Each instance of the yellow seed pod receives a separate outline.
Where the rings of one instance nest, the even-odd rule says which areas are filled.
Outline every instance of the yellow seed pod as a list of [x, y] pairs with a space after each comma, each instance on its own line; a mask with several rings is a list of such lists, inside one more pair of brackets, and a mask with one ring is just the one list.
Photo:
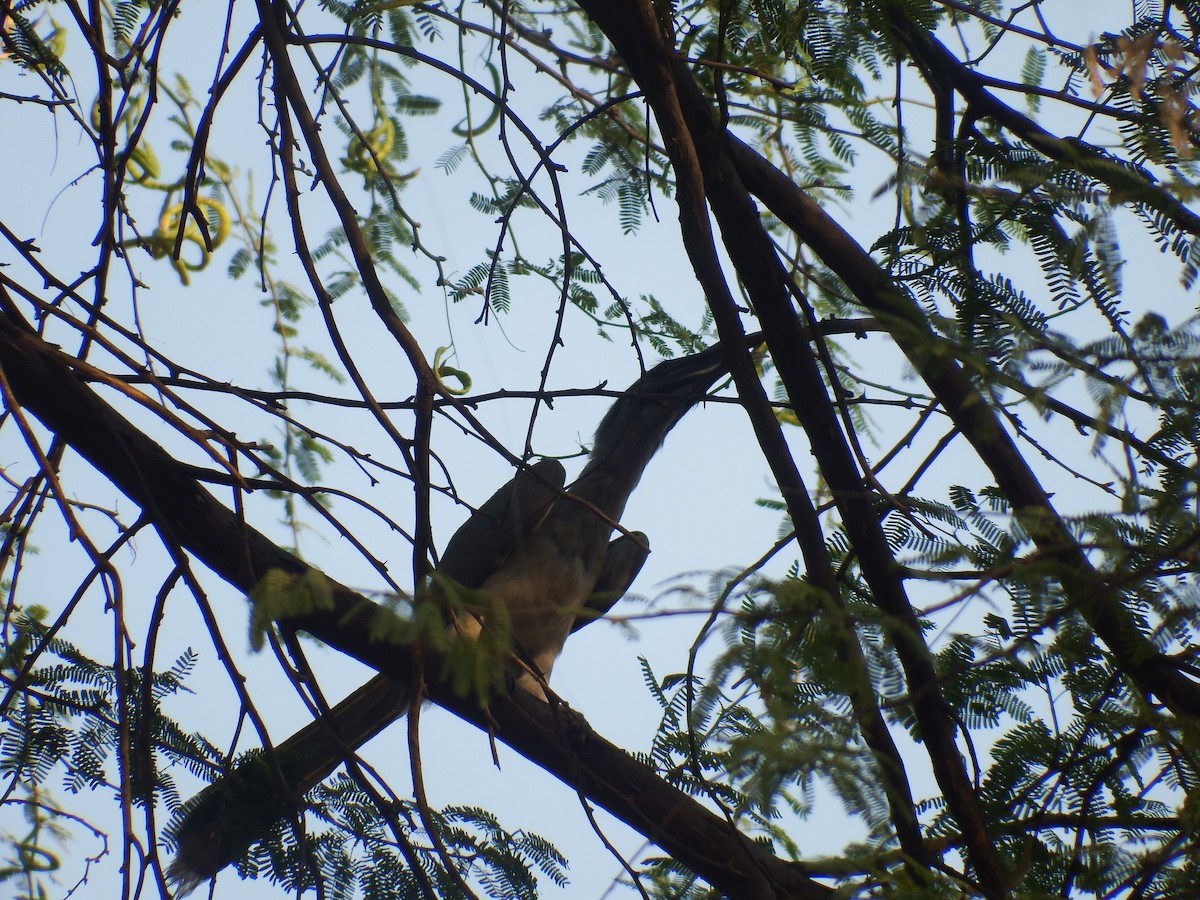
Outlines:
[[365, 174], [375, 174], [394, 148], [396, 133], [395, 124], [389, 116], [383, 115], [376, 120], [376, 125], [360, 138], [357, 134], [351, 137], [347, 151], [347, 157], [341, 161], [349, 169]]
[[137, 183], [149, 186], [151, 182], [156, 182], [162, 170], [152, 148], [147, 144], [139, 143], [131, 152], [126, 166], [126, 170], [131, 178]]
[[43, 41], [56, 59], [61, 60], [66, 50], [67, 38], [67, 31], [62, 27], [51, 17], [50, 22], [53, 30], [50, 33]]
[[774, 412], [775, 417], [780, 424], [789, 425], [799, 427], [801, 423], [793, 410], [789, 409], [776, 408]]
[[[463, 396], [471, 390], [472, 380], [468, 373], [462, 370], [441, 362], [450, 349], [449, 347], [439, 347], [435, 353], [432, 369], [441, 387], [448, 393], [454, 396]], [[460, 387], [456, 389], [451, 387], [445, 383], [445, 378], [454, 378], [459, 381]]]
[[[183, 208], [183, 203], [176, 203], [164, 207], [159, 219], [158, 228], [151, 240], [151, 254], [157, 258], [173, 250], [178, 235]], [[193, 243], [201, 251], [197, 262], [186, 260], [181, 252], [179, 258], [172, 260], [172, 265], [179, 274], [182, 284], [187, 285], [190, 281], [189, 272], [201, 270], [208, 264], [211, 254], [203, 234], [193, 220], [183, 230], [182, 241]], [[217, 229], [209, 234], [214, 251], [227, 237], [230, 229], [230, 218], [227, 210], [219, 201], [206, 197], [196, 197], [195, 202], [198, 207], [212, 210], [217, 215]]]

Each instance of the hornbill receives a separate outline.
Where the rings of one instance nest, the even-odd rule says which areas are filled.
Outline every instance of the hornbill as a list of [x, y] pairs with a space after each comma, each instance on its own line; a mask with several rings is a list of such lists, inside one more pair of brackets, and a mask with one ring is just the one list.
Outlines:
[[[516, 686], [543, 697], [542, 686], [569, 634], [605, 612], [626, 592], [650, 552], [645, 535], [634, 531], [608, 541], [644, 469], [670, 430], [727, 369], [721, 344], [696, 354], [665, 361], [650, 369], [613, 403], [597, 429], [589, 459], [578, 478], [564, 491], [565, 472], [558, 460], [544, 459], [520, 471], [477, 510], [454, 534], [439, 562], [438, 572], [460, 586], [488, 592], [507, 607], [514, 651], [510, 669]], [[214, 875], [270, 833], [276, 822], [302, 806], [302, 796], [331, 773], [356, 749], [409, 710], [411, 694], [407, 684], [381, 673], [276, 748], [272, 761], [255, 754], [191, 799], [171, 831], [178, 848], [168, 873], [180, 897]], [[468, 638], [478, 635], [488, 622], [469, 616], [452, 627]]]

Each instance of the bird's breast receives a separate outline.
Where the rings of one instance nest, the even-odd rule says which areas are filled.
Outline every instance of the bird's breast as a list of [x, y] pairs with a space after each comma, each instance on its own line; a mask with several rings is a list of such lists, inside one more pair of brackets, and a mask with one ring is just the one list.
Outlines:
[[567, 548], [546, 536], [535, 534], [519, 551], [486, 580], [482, 587], [497, 597], [508, 610], [515, 645], [535, 662], [543, 675], [548, 676], [555, 660], [561, 651], [578, 611], [591, 595], [596, 580], [596, 568], [585, 555]]

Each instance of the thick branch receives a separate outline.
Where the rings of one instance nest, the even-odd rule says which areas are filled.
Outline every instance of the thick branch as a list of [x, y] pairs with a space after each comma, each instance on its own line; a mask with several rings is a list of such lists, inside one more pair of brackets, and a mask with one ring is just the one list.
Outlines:
[[[504, 742], [622, 820], [732, 898], [824, 898], [831, 891], [807, 877], [800, 865], [779, 859], [618, 748], [594, 733], [578, 715], [549, 705], [520, 691], [493, 700], [486, 712], [458, 694], [442, 678], [442, 661], [427, 651], [426, 679], [431, 699], [484, 730], [491, 729]], [[273, 567], [300, 574], [310, 567], [238, 519], [190, 475], [188, 469], [106, 404], [70, 370], [70, 358], [10, 315], [0, 317], [0, 363], [19, 403], [100, 471], [153, 519], [157, 527], [232, 585], [247, 593]], [[374, 668], [402, 679], [411, 678], [412, 657], [408, 650], [379, 636], [388, 613], [349, 589], [331, 582], [330, 608], [290, 619], [288, 625], [305, 631]]]
[[[938, 686], [939, 681], [872, 503], [842, 432], [815, 357], [803, 336], [802, 324], [792, 307], [787, 276], [751, 199], [723, 149], [725, 143], [709, 101], [670, 44], [650, 3], [628, 0], [624, 3], [580, 1], [611, 41], [652, 106], [675, 171], [684, 240], [724, 341], [729, 342], [741, 333], [741, 322], [713, 252], [708, 209], [718, 222], [727, 251], [763, 325], [765, 340], [841, 513], [875, 602], [892, 618], [894, 643], [908, 680], [913, 705], [937, 780], [967, 839], [968, 854], [985, 893], [998, 897], [1009, 877], [988, 832], [987, 825], [954, 738], [954, 723]], [[903, 767], [877, 710], [866, 709], [859, 691], [851, 691], [864, 738], [870, 741], [885, 783], [895, 826], [904, 847], [916, 860], [927, 860]], [[774, 435], [756, 427], [771, 465], [798, 529], [803, 529], [807, 515], [795, 492], [804, 489], [790, 455], [773, 453]], [[732, 369], [741, 393], [749, 382]]]
[[878, 317], [992, 474], [1022, 524], [1041, 552], [1063, 564], [1059, 577], [1068, 598], [1113, 653], [1124, 670], [1143, 692], [1154, 695], [1175, 714], [1200, 719], [1200, 687], [1186, 676], [1147, 639], [1113, 590], [1092, 566], [1054, 508], [1045, 490], [990, 406], [952, 354], [929, 327], [916, 303], [893, 285], [887, 274], [871, 256], [824, 210], [765, 158], [732, 136], [726, 136], [726, 147], [747, 187], [842, 279], [860, 303]]
[[959, 61], [936, 37], [914, 23], [898, 9], [893, 9], [892, 24], [898, 37], [924, 75], [930, 80], [950, 85], [968, 101], [973, 117], [988, 117], [1052, 160], [1068, 165], [1108, 186], [1115, 202], [1140, 202], [1157, 211], [1186, 233], [1200, 237], [1200, 218], [1168, 190], [1156, 184], [1144, 173], [1079, 140], [1061, 138], [1047, 131], [1027, 116], [1000, 100], [987, 88], [988, 80]]

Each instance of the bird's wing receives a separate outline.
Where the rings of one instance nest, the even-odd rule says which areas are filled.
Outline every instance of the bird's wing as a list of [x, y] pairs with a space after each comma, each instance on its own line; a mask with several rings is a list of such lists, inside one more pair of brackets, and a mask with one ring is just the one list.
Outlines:
[[640, 571], [650, 552], [647, 536], [641, 532], [632, 532], [621, 536], [609, 543], [603, 566], [591, 596], [577, 616], [571, 629], [573, 633], [598, 618], [605, 615], [628, 590]]
[[544, 459], [520, 471], [494, 494], [460, 526], [448, 543], [438, 565], [438, 571], [467, 588], [478, 588], [507, 559], [518, 549], [525, 538], [545, 517], [556, 499], [561, 495], [565, 481], [565, 472], [561, 463], [554, 459]]

